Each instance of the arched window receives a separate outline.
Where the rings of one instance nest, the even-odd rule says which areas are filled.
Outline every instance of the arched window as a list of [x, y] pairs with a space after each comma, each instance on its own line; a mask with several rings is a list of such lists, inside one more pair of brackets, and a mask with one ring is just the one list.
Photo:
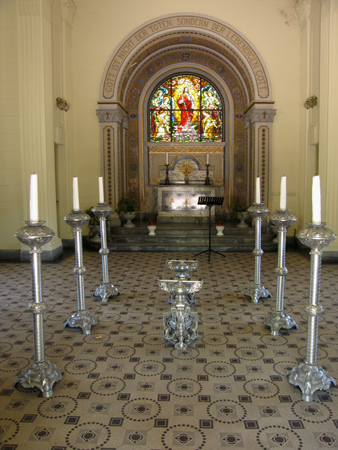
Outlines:
[[223, 141], [223, 107], [220, 95], [215, 88], [206, 80], [198, 76], [190, 75], [179, 75], [168, 79], [156, 88], [150, 100], [149, 108], [150, 126], [149, 132], [150, 142], [219, 142]]

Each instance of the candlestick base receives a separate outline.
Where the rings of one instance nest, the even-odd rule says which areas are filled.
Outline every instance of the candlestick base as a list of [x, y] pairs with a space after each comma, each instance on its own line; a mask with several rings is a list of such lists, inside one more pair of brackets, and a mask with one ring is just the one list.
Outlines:
[[335, 380], [327, 373], [325, 371], [321, 366], [311, 365], [304, 363], [294, 368], [288, 375], [288, 377], [290, 384], [297, 386], [301, 389], [302, 393], [302, 400], [309, 402], [313, 400], [313, 395], [315, 391], [320, 390], [328, 390], [332, 382], [335, 387], [337, 385]]
[[271, 335], [276, 336], [280, 335], [279, 330], [282, 329], [286, 329], [288, 330], [294, 327], [298, 330], [299, 327], [293, 319], [282, 311], [274, 311], [265, 319], [264, 324], [265, 325], [271, 328]]
[[101, 297], [102, 303], [108, 303], [108, 298], [113, 297], [121, 294], [118, 290], [118, 289], [108, 283], [103, 283], [97, 288], [93, 294], [94, 297]]
[[258, 303], [259, 299], [262, 298], [273, 297], [265, 287], [258, 284], [254, 284], [246, 291], [244, 295], [250, 297], [252, 302], [254, 303]]
[[53, 390], [52, 388], [54, 383], [62, 379], [62, 374], [60, 369], [54, 364], [47, 360], [46, 360], [42, 362], [36, 362], [24, 370], [17, 378], [13, 383], [13, 387], [14, 386], [19, 383], [25, 388], [32, 388], [36, 387], [40, 389], [44, 398], [49, 398], [53, 396]]
[[96, 318], [89, 312], [84, 310], [78, 310], [71, 315], [64, 324], [65, 329], [67, 326], [71, 328], [81, 328], [82, 332], [87, 335], [91, 334], [91, 327], [97, 324], [98, 322]]

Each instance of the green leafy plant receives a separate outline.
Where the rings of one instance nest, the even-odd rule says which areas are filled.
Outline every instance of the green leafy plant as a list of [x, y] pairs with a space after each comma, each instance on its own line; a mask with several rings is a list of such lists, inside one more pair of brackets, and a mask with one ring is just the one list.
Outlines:
[[94, 207], [90, 207], [90, 208], [85, 210], [84, 212], [91, 217], [88, 223], [88, 226], [99, 226], [100, 224], [99, 217], [95, 215], [94, 214], [91, 209]]
[[118, 214], [122, 213], [126, 213], [139, 211], [139, 207], [137, 206], [136, 201], [134, 198], [126, 199], [128, 198], [121, 198], [119, 202], [117, 204], [116, 210], [115, 210]]

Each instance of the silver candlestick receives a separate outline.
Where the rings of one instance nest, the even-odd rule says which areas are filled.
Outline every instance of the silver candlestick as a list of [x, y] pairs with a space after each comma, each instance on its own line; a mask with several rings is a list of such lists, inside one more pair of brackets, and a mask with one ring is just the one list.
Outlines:
[[309, 227], [299, 232], [297, 236], [302, 243], [311, 249], [310, 253], [311, 257], [310, 287], [309, 292], [309, 303], [305, 310], [308, 316], [308, 333], [306, 358], [304, 363], [292, 369], [288, 376], [290, 384], [298, 386], [302, 392], [302, 400], [309, 402], [313, 400], [313, 395], [316, 390], [328, 390], [332, 382], [336, 386], [336, 381], [321, 367], [316, 365], [317, 361], [318, 329], [318, 315], [324, 312], [323, 308], [320, 304], [320, 289], [321, 271], [322, 249], [332, 243], [337, 237], [331, 230], [325, 227], [326, 223], [316, 224], [308, 223]]
[[[182, 280], [190, 280], [190, 276], [188, 272], [190, 270], [195, 270], [198, 266], [198, 260], [180, 260], [167, 260], [167, 267], [172, 270], [176, 270], [175, 278]], [[187, 300], [190, 305], [196, 303], [195, 292], [187, 295]], [[173, 295], [174, 294], [170, 293], [168, 303], [171, 304], [173, 303]]]
[[295, 216], [290, 213], [290, 210], [286, 210], [276, 209], [277, 212], [270, 217], [270, 221], [276, 226], [278, 227], [278, 233], [279, 237], [278, 244], [278, 266], [275, 270], [277, 277], [276, 309], [276, 310], [268, 315], [264, 323], [267, 326], [271, 328], [271, 335], [278, 336], [280, 329], [290, 329], [294, 327], [298, 328], [298, 326], [294, 320], [289, 315], [284, 313], [284, 296], [285, 276], [287, 275], [288, 271], [285, 265], [286, 239], [287, 228], [294, 223], [297, 219]]
[[254, 284], [246, 291], [244, 295], [251, 297], [251, 301], [256, 304], [261, 297], [262, 298], [272, 297], [268, 290], [263, 287], [260, 283], [261, 273], [261, 257], [264, 253], [261, 247], [261, 229], [262, 217], [266, 216], [269, 211], [269, 209], [263, 206], [263, 203], [257, 203], [248, 208], [247, 210], [252, 217], [255, 224], [255, 248], [252, 253], [255, 255], [255, 280]]
[[177, 350], [186, 350], [190, 343], [198, 338], [198, 315], [196, 312], [192, 312], [187, 300], [187, 295], [200, 290], [203, 284], [202, 281], [165, 280], [159, 280], [158, 282], [161, 289], [170, 292], [173, 296], [174, 299], [171, 307], [171, 311], [163, 315], [163, 323], [164, 329], [163, 338], [173, 344]]
[[48, 398], [53, 396], [53, 384], [62, 379], [62, 374], [60, 370], [56, 365], [45, 359], [44, 352], [44, 339], [43, 316], [46, 306], [42, 299], [41, 268], [41, 247], [53, 239], [54, 234], [53, 230], [43, 225], [44, 221], [35, 222], [25, 221], [27, 225], [16, 232], [16, 236], [20, 242], [30, 247], [33, 301], [29, 304], [29, 308], [33, 315], [34, 364], [29, 366], [18, 377], [13, 383], [14, 387], [18, 382], [25, 388], [29, 388], [38, 387], [42, 392], [43, 397]]
[[91, 218], [81, 210], [72, 210], [64, 219], [67, 224], [74, 228], [75, 256], [75, 261], [76, 265], [73, 271], [75, 272], [77, 283], [77, 304], [78, 310], [71, 315], [67, 320], [64, 325], [72, 328], [81, 328], [83, 333], [87, 335], [91, 333], [91, 327], [97, 324], [97, 320], [90, 312], [86, 311], [85, 305], [84, 284], [84, 275], [87, 271], [83, 266], [82, 231], [82, 227], [88, 223]]
[[109, 283], [108, 266], [108, 255], [110, 252], [107, 245], [106, 218], [111, 214], [112, 208], [104, 203], [97, 203], [97, 207], [91, 208], [94, 215], [99, 217], [100, 222], [100, 226], [101, 248], [99, 251], [102, 257], [102, 263], [103, 283], [97, 288], [93, 294], [93, 296], [97, 297], [101, 297], [103, 303], [108, 303], [109, 298], [120, 294], [117, 288]]

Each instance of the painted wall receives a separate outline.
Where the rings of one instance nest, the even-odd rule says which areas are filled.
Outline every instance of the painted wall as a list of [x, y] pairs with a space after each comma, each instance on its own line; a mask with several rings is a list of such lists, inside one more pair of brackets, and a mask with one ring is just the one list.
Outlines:
[[[269, 73], [277, 112], [274, 123], [272, 170], [272, 212], [279, 204], [280, 177], [286, 174], [288, 178], [288, 194], [287, 205], [297, 217], [299, 209], [299, 192], [298, 177], [300, 172], [299, 145], [299, 133], [300, 113], [304, 100], [300, 93], [300, 29], [295, 9], [296, 0], [214, 0], [210, 2], [196, 0], [191, 10], [183, 2], [176, 0], [169, 2], [149, 0], [74, 0], [76, 10], [71, 36], [71, 56], [58, 53], [58, 42], [53, 42], [53, 61], [63, 61], [64, 66], [57, 81], [61, 87], [66, 83], [71, 107], [62, 126], [66, 135], [63, 149], [64, 153], [57, 170], [64, 170], [61, 203], [58, 208], [59, 219], [68, 212], [71, 206], [71, 177], [79, 176], [80, 205], [84, 208], [94, 205], [98, 198], [98, 177], [101, 173], [100, 130], [96, 112], [102, 78], [108, 60], [120, 42], [136, 28], [149, 21], [168, 14], [191, 13], [204, 14], [221, 20], [235, 28], [249, 40], [261, 56]], [[28, 211], [28, 186], [22, 186], [20, 174], [20, 155], [18, 151], [20, 139], [20, 125], [18, 121], [17, 56], [16, 33], [16, 3], [11, 0], [1, 0], [0, 5], [0, 35], [1, 39], [0, 54], [1, 74], [0, 83], [0, 155], [1, 161], [0, 194], [0, 249], [16, 249], [20, 247], [14, 235]], [[70, 238], [68, 228], [59, 226], [59, 237]], [[59, 4], [59, 0], [53, 0], [52, 5]], [[54, 91], [52, 95], [56, 95], [54, 79]], [[66, 48], [63, 41], [61, 48]]]
[[[76, 129], [75, 133], [78, 171], [93, 179], [99, 174], [100, 162], [97, 157], [98, 135], [99, 128], [95, 112], [95, 104], [98, 98], [101, 78], [109, 58], [118, 44], [136, 28], [149, 21], [167, 14], [191, 12], [211, 16], [230, 24], [249, 39], [264, 60], [270, 75], [277, 114], [275, 118], [273, 143], [274, 151], [272, 163], [272, 208], [279, 206], [280, 179], [282, 175], [288, 175], [288, 206], [296, 212], [298, 205], [298, 152], [299, 94], [299, 27], [293, 1], [262, 1], [254, 2], [246, 0], [234, 1], [213, 1], [212, 6], [202, 1], [195, 1], [193, 11], [187, 11], [187, 5], [179, 1], [165, 2], [126, 0], [122, 5], [118, 2], [104, 1], [94, 2], [78, 0], [76, 4], [77, 8], [73, 37], [74, 71], [74, 101]], [[90, 181], [82, 193], [84, 205], [89, 205], [96, 201], [96, 189], [93, 193]], [[86, 158], [81, 157], [85, 152]]]

